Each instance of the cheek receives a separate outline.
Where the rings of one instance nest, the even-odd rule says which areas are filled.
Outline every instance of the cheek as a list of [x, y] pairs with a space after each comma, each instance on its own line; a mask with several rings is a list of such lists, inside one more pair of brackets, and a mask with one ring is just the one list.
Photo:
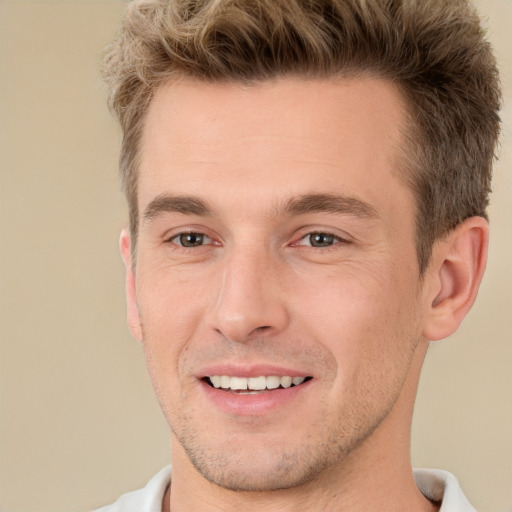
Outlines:
[[385, 271], [370, 273], [366, 271], [351, 271], [347, 268], [341, 269], [337, 268], [326, 272], [311, 273], [300, 277], [295, 287], [297, 296], [294, 301], [300, 311], [300, 316], [311, 324], [334, 329], [341, 334], [353, 331], [363, 334], [372, 330], [375, 325], [383, 326], [389, 318], [389, 314], [397, 309], [401, 292], [395, 285], [389, 271]]
[[175, 339], [179, 339], [186, 334], [189, 329], [196, 325], [197, 318], [201, 313], [208, 284], [201, 272], [191, 273], [178, 269], [159, 268], [146, 272], [141, 272], [137, 277], [137, 296], [143, 325], [148, 334], [154, 330], [151, 334], [158, 336], [162, 333]]
[[303, 279], [299, 287], [301, 291], [296, 303], [296, 314], [299, 325], [330, 351], [336, 358], [341, 378], [349, 378], [348, 374], [357, 374], [362, 372], [361, 367], [383, 368], [401, 359], [401, 352], [407, 351], [406, 345], [412, 344], [419, 331], [417, 298], [411, 291], [412, 276], [407, 277], [400, 273], [397, 268], [390, 265], [389, 268], [357, 269], [336, 269], [322, 276], [309, 275]]
[[206, 295], [205, 291], [206, 285], [204, 279], [193, 278], [184, 273], [163, 270], [156, 272], [139, 273], [137, 283], [137, 293], [143, 338], [143, 342], [148, 367], [155, 386], [160, 382], [179, 378], [179, 372], [183, 359], [186, 355], [190, 341], [199, 327], [204, 314]]

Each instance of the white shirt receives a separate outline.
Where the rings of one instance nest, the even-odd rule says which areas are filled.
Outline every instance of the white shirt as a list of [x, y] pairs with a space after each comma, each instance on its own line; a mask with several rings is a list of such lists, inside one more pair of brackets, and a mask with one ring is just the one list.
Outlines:
[[[421, 492], [429, 499], [436, 502], [443, 501], [439, 512], [476, 512], [464, 495], [455, 476], [447, 471], [435, 469], [414, 469], [414, 479]], [[92, 512], [161, 512], [163, 499], [171, 478], [171, 466], [167, 466], [154, 476], [143, 489], [124, 494], [113, 504], [101, 508]]]

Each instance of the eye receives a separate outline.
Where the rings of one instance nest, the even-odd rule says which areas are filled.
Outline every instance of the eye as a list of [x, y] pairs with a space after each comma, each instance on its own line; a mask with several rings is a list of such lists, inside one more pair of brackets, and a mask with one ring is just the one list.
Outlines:
[[299, 241], [298, 245], [315, 247], [316, 248], [329, 247], [340, 242], [345, 241], [337, 236], [329, 233], [319, 232], [314, 232], [306, 235]]
[[190, 248], [202, 246], [208, 244], [212, 242], [211, 238], [206, 235], [202, 233], [192, 232], [188, 232], [184, 233], [181, 233], [171, 238], [169, 241], [179, 246], [186, 248]]

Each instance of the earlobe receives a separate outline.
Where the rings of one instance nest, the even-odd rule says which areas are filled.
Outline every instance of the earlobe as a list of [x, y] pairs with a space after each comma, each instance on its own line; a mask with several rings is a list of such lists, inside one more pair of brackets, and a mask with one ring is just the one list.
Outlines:
[[428, 273], [428, 293], [425, 299], [427, 312], [424, 320], [423, 335], [430, 340], [439, 340], [447, 337], [455, 332], [475, 301], [480, 283], [484, 272], [487, 259], [488, 239], [488, 223], [483, 217], [472, 217], [467, 219], [458, 226], [443, 240], [437, 243], [434, 249]]
[[127, 229], [123, 229], [120, 236], [120, 250], [125, 266], [125, 287], [127, 306], [127, 317], [129, 328], [133, 335], [138, 341], [142, 341], [142, 332], [139, 312], [137, 302], [136, 293], [135, 270], [132, 265], [131, 244], [131, 240], [130, 235]]

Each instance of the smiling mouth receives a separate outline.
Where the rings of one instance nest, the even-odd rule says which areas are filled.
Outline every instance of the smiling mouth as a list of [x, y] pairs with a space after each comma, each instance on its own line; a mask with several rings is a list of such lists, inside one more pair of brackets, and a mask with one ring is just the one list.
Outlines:
[[206, 376], [203, 380], [210, 386], [223, 391], [241, 394], [256, 394], [281, 389], [285, 389], [298, 386], [312, 379], [312, 377], [271, 376], [245, 377], [239, 377], [223, 375]]

